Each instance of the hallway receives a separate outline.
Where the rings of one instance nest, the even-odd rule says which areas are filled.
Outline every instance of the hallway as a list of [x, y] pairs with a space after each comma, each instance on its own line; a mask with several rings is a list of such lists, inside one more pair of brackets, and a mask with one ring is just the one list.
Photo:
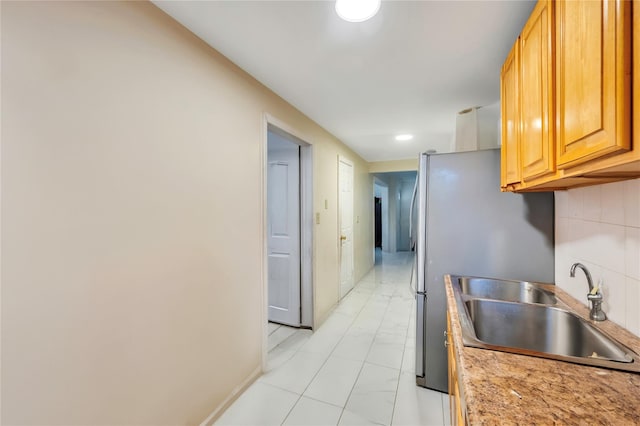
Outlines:
[[409, 285], [413, 252], [378, 253], [375, 266], [340, 303], [321, 327], [314, 334], [307, 330], [297, 330], [276, 345], [270, 344], [267, 372], [250, 387], [217, 421], [218, 425], [437, 425], [449, 424], [449, 408], [448, 395], [415, 386], [414, 364], [415, 360], [415, 301]]

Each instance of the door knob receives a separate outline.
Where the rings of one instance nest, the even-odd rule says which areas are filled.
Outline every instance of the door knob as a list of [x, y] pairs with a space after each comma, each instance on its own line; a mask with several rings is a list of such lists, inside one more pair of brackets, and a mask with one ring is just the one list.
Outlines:
[[341, 235], [340, 238], [341, 241], [343, 241], [347, 240], [347, 236]]

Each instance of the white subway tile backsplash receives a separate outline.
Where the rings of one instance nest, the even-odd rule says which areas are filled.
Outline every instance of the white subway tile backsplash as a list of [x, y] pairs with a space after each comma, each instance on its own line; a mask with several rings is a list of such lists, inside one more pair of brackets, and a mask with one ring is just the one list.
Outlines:
[[571, 256], [582, 261], [593, 261], [597, 259], [600, 253], [598, 243], [600, 228], [600, 223], [575, 219], [569, 220], [569, 232], [568, 236], [570, 247], [570, 252]]
[[626, 184], [626, 182], [624, 181], [601, 185], [601, 221], [605, 223], [620, 225], [625, 225], [624, 193]]
[[640, 227], [640, 179], [625, 181], [624, 204], [625, 202], [625, 226]]
[[589, 221], [600, 221], [601, 219], [602, 206], [601, 191], [601, 184], [596, 186], [591, 186], [582, 188], [583, 193], [582, 208], [582, 218]]
[[622, 226], [600, 223], [598, 227], [598, 232], [595, 245], [590, 246], [590, 255], [589, 260], [605, 268], [625, 274], [625, 227]]
[[568, 209], [569, 217], [579, 219], [583, 219], [583, 208], [584, 188], [576, 188], [578, 189], [568, 190]]
[[555, 191], [554, 195], [555, 209], [556, 219], [560, 218], [565, 218], [569, 217], [569, 198], [568, 191]]
[[[601, 269], [599, 273], [593, 276], [595, 285], [602, 280], [603, 308], [609, 319], [626, 328], [626, 316], [627, 312], [626, 299], [626, 277], [620, 273], [605, 269]], [[586, 293], [584, 297], [586, 301]]]
[[629, 277], [640, 281], [640, 228], [626, 227], [625, 250], [625, 274]]
[[573, 263], [580, 262], [587, 265], [596, 283], [602, 277], [605, 300], [603, 307], [610, 319], [625, 327], [640, 337], [640, 179], [633, 180], [556, 192], [555, 231], [555, 262], [556, 284], [586, 305], [587, 283], [583, 273], [578, 271], [575, 278], [569, 278], [569, 269]]
[[640, 336], [640, 309], [637, 308], [640, 306], [640, 280], [636, 280], [627, 276], [626, 281], [626, 310], [627, 314], [626, 319], [626, 328], [633, 333]]
[[561, 217], [555, 219], [555, 250], [557, 255], [558, 251], [561, 251], [569, 247], [571, 241], [569, 237], [569, 219], [565, 217]]

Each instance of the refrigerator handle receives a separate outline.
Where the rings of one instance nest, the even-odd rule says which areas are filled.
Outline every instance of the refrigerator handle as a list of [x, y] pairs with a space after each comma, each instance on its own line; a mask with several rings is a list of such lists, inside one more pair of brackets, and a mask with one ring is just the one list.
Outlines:
[[428, 155], [424, 153], [419, 155], [419, 164], [416, 196], [418, 207], [417, 211], [416, 254], [415, 258], [416, 272], [416, 341], [415, 353], [416, 359], [415, 372], [418, 383], [423, 382], [425, 377], [425, 361], [424, 357], [425, 353], [425, 333], [426, 297], [425, 293], [426, 287], [425, 283], [426, 277], [425, 273], [426, 251], [427, 183], [427, 179]]
[[418, 183], [418, 176], [416, 176], [415, 182], [412, 195], [409, 213], [409, 236], [411, 245], [410, 249], [414, 248], [415, 241], [413, 229], [413, 216], [415, 205], [417, 193]]

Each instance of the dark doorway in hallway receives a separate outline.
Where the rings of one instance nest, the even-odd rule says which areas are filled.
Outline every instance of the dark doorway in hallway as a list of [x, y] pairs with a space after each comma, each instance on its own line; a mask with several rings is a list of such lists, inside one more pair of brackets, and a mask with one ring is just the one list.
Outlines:
[[382, 248], [382, 197], [374, 197], [374, 213], [375, 229], [374, 233], [375, 247], [378, 248]]

